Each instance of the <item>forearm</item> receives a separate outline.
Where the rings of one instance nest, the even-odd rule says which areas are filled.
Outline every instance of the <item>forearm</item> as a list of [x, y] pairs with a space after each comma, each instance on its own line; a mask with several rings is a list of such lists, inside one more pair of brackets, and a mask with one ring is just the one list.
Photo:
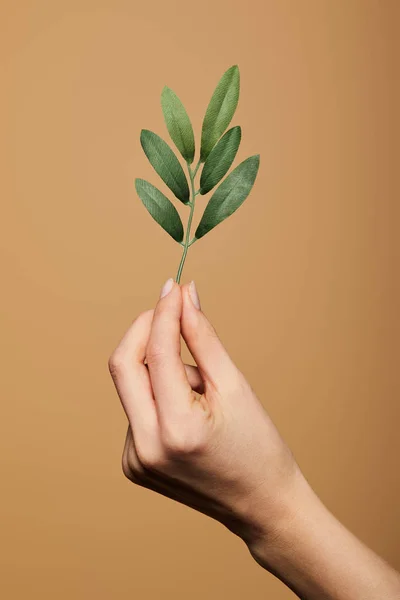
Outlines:
[[296, 492], [296, 510], [288, 511], [286, 522], [280, 525], [276, 536], [261, 538], [249, 548], [255, 559], [265, 568], [277, 576], [301, 598], [307, 600], [400, 600], [400, 575], [382, 559], [350, 533], [325, 507], [304, 480], [300, 484], [301, 489]]

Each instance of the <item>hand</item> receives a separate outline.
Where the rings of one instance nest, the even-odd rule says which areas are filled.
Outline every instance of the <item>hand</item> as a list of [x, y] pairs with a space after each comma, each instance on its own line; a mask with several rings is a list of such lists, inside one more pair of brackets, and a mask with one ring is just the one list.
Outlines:
[[[194, 508], [218, 520], [243, 539], [255, 559], [289, 586], [299, 597], [309, 600], [400, 600], [400, 575], [348, 531], [327, 509], [314, 493], [301, 473], [293, 457], [243, 375], [233, 363], [201, 309], [194, 284], [181, 287], [170, 279], [165, 285], [156, 308], [139, 315], [110, 358], [109, 367], [129, 422], [129, 426], [123, 456], [123, 471], [130, 480]], [[182, 335], [198, 367], [183, 364], [180, 353], [180, 336]]]
[[[188, 505], [219, 520], [251, 545], [258, 538], [272, 538], [278, 535], [279, 525], [288, 518], [295, 483], [301, 476], [293, 457], [243, 375], [231, 360], [213, 328], [201, 310], [194, 284], [181, 287], [169, 279], [155, 309], [141, 314], [134, 322], [110, 358], [110, 370], [129, 422], [129, 427], [123, 457], [123, 471], [130, 480]], [[180, 354], [181, 333], [198, 367], [183, 365]]]

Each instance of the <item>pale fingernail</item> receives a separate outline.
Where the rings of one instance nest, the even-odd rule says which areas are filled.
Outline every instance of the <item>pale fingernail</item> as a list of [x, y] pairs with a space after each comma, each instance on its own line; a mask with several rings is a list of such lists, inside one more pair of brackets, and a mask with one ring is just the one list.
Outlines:
[[201, 308], [200, 302], [197, 290], [194, 281], [191, 281], [190, 285], [189, 286], [189, 293], [192, 301], [195, 307], [200, 310]]
[[171, 290], [173, 286], [174, 282], [173, 278], [169, 278], [165, 283], [162, 288], [161, 290], [160, 297], [161, 298], [165, 297]]

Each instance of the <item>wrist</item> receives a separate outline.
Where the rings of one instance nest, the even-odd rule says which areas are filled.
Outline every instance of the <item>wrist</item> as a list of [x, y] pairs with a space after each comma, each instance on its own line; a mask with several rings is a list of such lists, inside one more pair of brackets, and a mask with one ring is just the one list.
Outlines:
[[260, 535], [253, 537], [246, 542], [253, 557], [261, 566], [279, 578], [300, 597], [331, 600], [336, 599], [351, 600], [355, 598], [363, 598], [363, 600], [392, 599], [400, 597], [400, 575], [352, 534], [346, 527], [339, 522], [320, 500], [300, 472], [288, 496], [284, 498], [282, 510], [274, 528], [267, 525], [258, 529]]
[[261, 499], [252, 506], [252, 518], [248, 520], [249, 525], [247, 538], [243, 538], [254, 559], [265, 568], [275, 573], [280, 570], [280, 564], [286, 561], [286, 556], [289, 550], [293, 548], [297, 542], [298, 536], [302, 534], [301, 530], [307, 521], [312, 519], [317, 512], [325, 509], [300, 470], [296, 465], [292, 475], [277, 495], [272, 502], [270, 498]]

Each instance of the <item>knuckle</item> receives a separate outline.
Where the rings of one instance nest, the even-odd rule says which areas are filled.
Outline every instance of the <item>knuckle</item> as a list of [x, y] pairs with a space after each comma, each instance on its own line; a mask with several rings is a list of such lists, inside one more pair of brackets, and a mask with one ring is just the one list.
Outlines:
[[125, 362], [123, 356], [118, 351], [114, 351], [108, 360], [108, 365], [109, 371], [111, 375], [114, 380], [118, 378], [122, 373], [125, 369]]
[[138, 484], [140, 475], [139, 475], [135, 466], [129, 460], [124, 453], [123, 457], [122, 458], [122, 470], [125, 477], [131, 481]]
[[148, 364], [152, 365], [161, 363], [164, 361], [166, 354], [164, 349], [160, 343], [150, 342], [147, 349], [146, 354], [146, 359]]
[[189, 427], [180, 427], [179, 429], [175, 428], [169, 428], [163, 432], [162, 439], [167, 456], [172, 459], [189, 457], [201, 454], [206, 450], [207, 445], [207, 441], [203, 435], [198, 431], [191, 431]]
[[155, 471], [162, 470], [165, 461], [163, 456], [161, 452], [149, 446], [149, 447], [136, 448], [137, 454], [140, 465], [143, 471]]
[[122, 458], [122, 465], [121, 463], [123, 473], [125, 477], [132, 481], [134, 480], [134, 474], [132, 468], [131, 470], [131, 465], [130, 465], [125, 452], [124, 451]]
[[145, 481], [144, 472], [136, 455], [132, 448], [131, 448], [124, 452], [122, 458], [122, 470], [125, 477], [134, 483], [140, 485], [144, 485]]

